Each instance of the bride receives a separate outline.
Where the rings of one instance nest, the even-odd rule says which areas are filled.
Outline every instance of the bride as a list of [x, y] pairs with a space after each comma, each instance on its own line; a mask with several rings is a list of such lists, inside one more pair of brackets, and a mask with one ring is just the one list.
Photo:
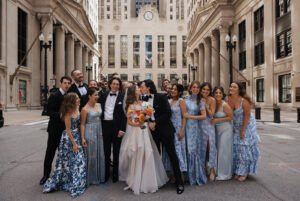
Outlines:
[[147, 122], [140, 122], [138, 116], [143, 111], [145, 111], [146, 102], [142, 102], [139, 98], [141, 94], [140, 89], [134, 85], [129, 87], [127, 92], [126, 107], [128, 122], [126, 130], [126, 133], [123, 138], [120, 150], [119, 161], [119, 179], [126, 182], [128, 186], [123, 190], [131, 189], [135, 194], [139, 194], [140, 192], [147, 193], [152, 193], [157, 191], [159, 187], [165, 184], [168, 180], [166, 173], [156, 146], [152, 138]]

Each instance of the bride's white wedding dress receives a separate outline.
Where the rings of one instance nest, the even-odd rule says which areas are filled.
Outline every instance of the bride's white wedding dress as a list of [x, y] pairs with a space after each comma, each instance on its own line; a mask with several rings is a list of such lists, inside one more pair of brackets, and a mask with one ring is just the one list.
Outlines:
[[[159, 187], [163, 186], [168, 180], [161, 158], [157, 149], [156, 145], [153, 140], [147, 123], [145, 123], [146, 128], [142, 129], [139, 127], [134, 127], [127, 124], [126, 133], [123, 138], [120, 150], [119, 161], [119, 179], [126, 182], [128, 186], [135, 194], [139, 194], [140, 192], [147, 193], [152, 193], [157, 191]], [[135, 108], [139, 109], [141, 107], [136, 104]]]

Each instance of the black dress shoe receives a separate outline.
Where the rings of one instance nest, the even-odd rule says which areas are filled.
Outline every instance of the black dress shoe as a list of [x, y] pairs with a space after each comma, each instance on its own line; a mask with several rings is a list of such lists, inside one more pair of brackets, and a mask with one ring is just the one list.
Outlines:
[[47, 180], [49, 177], [45, 176], [43, 176], [43, 177], [40, 181], [40, 185], [44, 185]]
[[113, 175], [112, 181], [114, 182], [112, 183], [116, 183], [118, 180], [118, 175]]
[[182, 194], [184, 191], [184, 186], [180, 184], [180, 185], [177, 186], [177, 194]]

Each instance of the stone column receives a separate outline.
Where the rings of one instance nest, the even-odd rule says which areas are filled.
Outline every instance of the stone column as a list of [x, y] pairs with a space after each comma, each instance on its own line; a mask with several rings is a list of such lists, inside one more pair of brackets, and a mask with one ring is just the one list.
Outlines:
[[296, 102], [296, 88], [300, 88], [300, 33], [300, 28], [299, 24], [300, 14], [299, 10], [300, 8], [300, 1], [291, 1], [291, 12], [292, 40], [292, 45], [293, 63], [292, 82], [292, 103], [294, 107], [298, 107], [300, 106], [300, 102]]
[[76, 41], [75, 46], [75, 69], [82, 71], [82, 43], [80, 41]]
[[199, 49], [199, 60], [198, 64], [200, 65], [198, 65], [199, 79], [200, 83], [204, 82], [204, 46], [202, 42], [199, 46], [198, 51]]
[[228, 32], [227, 28], [221, 28], [220, 31], [220, 87], [221, 85], [224, 89], [225, 93], [227, 93], [229, 88], [230, 82], [230, 78], [229, 61], [229, 52], [228, 54], [225, 38], [228, 33]]
[[212, 48], [211, 52], [212, 50], [212, 73], [211, 82], [213, 89], [215, 86], [219, 86], [220, 82], [220, 59], [219, 54], [218, 54], [220, 50], [219, 49], [219, 37], [217, 35], [213, 35], [211, 39]]
[[56, 86], [59, 86], [60, 78], [65, 75], [65, 31], [61, 24], [60, 26], [55, 27], [55, 37], [56, 41], [55, 45], [56, 51], [56, 56], [55, 63], [57, 79], [56, 82]]
[[204, 70], [205, 68], [204, 74], [205, 72], [204, 81], [207, 82], [211, 82], [211, 42], [210, 38], [206, 38], [204, 41], [205, 56], [204, 65]]
[[85, 45], [82, 49], [82, 68], [81, 70], [83, 74], [84, 82], [87, 83], [88, 81], [88, 72], [86, 71], [86, 67], [90, 67], [89, 63], [88, 62], [88, 50], [86, 46]]
[[75, 69], [74, 58], [74, 53], [75, 55], [74, 48], [75, 50], [74, 42], [74, 38], [72, 34], [70, 33], [66, 35], [67, 44], [66, 47], [67, 45], [66, 52], [66, 58], [67, 56], [66, 63], [66, 74], [67, 76], [71, 76], [71, 72]]

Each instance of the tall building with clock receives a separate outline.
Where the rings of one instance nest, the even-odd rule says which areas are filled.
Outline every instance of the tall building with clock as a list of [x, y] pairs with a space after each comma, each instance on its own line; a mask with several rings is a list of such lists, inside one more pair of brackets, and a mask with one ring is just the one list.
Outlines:
[[101, 56], [99, 65], [101, 74], [109, 78], [115, 72], [119, 73], [123, 81], [151, 79], [160, 87], [162, 80], [166, 78], [174, 82], [186, 84], [188, 77], [188, 71], [186, 57], [186, 42], [187, 28], [185, 7], [188, 0], [99, 0], [99, 30], [98, 34], [99, 44], [99, 49]]

